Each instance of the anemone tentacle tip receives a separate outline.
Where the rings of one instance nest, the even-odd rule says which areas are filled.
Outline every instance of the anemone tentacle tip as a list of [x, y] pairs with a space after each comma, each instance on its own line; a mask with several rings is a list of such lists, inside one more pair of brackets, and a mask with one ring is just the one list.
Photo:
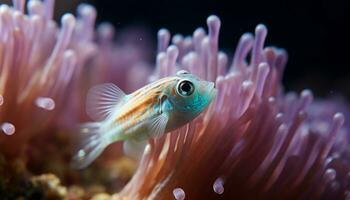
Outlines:
[[181, 188], [175, 188], [173, 191], [173, 195], [176, 200], [185, 200], [185, 191]]

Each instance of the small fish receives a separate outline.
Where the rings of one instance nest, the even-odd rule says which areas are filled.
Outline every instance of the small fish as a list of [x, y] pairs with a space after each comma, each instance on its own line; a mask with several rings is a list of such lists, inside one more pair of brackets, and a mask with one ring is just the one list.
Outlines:
[[190, 121], [200, 114], [210, 103], [216, 95], [215, 83], [202, 80], [186, 71], [181, 70], [174, 76], [161, 79], [147, 85], [130, 94], [126, 95], [123, 91], [113, 84], [109, 83], [96, 86], [91, 89], [88, 94], [86, 107], [88, 115], [97, 122], [86, 123], [81, 126], [81, 145], [73, 159], [73, 167], [80, 169], [86, 167], [98, 157], [108, 145], [117, 141], [124, 141], [124, 151], [129, 155], [137, 157], [142, 152], [149, 139], [159, 137], [166, 133], [182, 126]]

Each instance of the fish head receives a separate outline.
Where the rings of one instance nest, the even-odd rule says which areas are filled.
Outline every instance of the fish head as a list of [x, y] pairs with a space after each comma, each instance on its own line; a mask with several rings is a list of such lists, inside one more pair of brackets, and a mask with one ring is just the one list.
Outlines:
[[186, 71], [182, 70], [176, 73], [177, 81], [173, 84], [172, 89], [171, 95], [168, 96], [169, 100], [173, 106], [174, 112], [177, 116], [182, 118], [188, 121], [194, 118], [202, 112], [210, 103], [216, 95], [217, 91], [213, 82], [206, 81], [201, 79], [194, 75]]

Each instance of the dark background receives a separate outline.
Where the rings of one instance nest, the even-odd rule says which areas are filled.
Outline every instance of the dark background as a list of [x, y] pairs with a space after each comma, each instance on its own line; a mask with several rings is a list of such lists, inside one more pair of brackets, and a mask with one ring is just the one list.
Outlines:
[[311, 88], [317, 95], [326, 96], [341, 93], [350, 96], [350, 74], [347, 69], [349, 68], [349, 40], [350, 34], [349, 30], [350, 21], [347, 15], [348, 10], [345, 5], [345, 0], [324, 0], [299, 2], [295, 1], [264, 1], [260, 0], [248, 1], [221, 0], [213, 1], [205, 0], [201, 1], [171, 0], [144, 1], [130, 0], [117, 1], [107, 0], [87, 0], [98, 9], [98, 21], [110, 21], [119, 29], [132, 24], [148, 27], [155, 41], [158, 28], [166, 27], [172, 34], [179, 33], [190, 35], [197, 26], [205, 26], [206, 17], [212, 14], [218, 15], [222, 21], [222, 25], [220, 41], [220, 47], [228, 51], [233, 51], [241, 34], [248, 31], [254, 31], [255, 26], [259, 23], [263, 23], [267, 26], [269, 31], [266, 45], [274, 45], [285, 48], [289, 54], [289, 60], [285, 74], [284, 83], [287, 89], [293, 89], [299, 91], [303, 88]]

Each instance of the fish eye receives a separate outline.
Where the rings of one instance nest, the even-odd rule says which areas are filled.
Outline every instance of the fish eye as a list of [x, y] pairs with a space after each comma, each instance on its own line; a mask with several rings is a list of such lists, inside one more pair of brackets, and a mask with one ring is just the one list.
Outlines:
[[180, 94], [182, 96], [191, 96], [189, 95], [193, 94], [195, 88], [194, 87], [193, 83], [187, 80], [182, 80], [184, 81], [179, 82], [177, 89], [178, 94]]

